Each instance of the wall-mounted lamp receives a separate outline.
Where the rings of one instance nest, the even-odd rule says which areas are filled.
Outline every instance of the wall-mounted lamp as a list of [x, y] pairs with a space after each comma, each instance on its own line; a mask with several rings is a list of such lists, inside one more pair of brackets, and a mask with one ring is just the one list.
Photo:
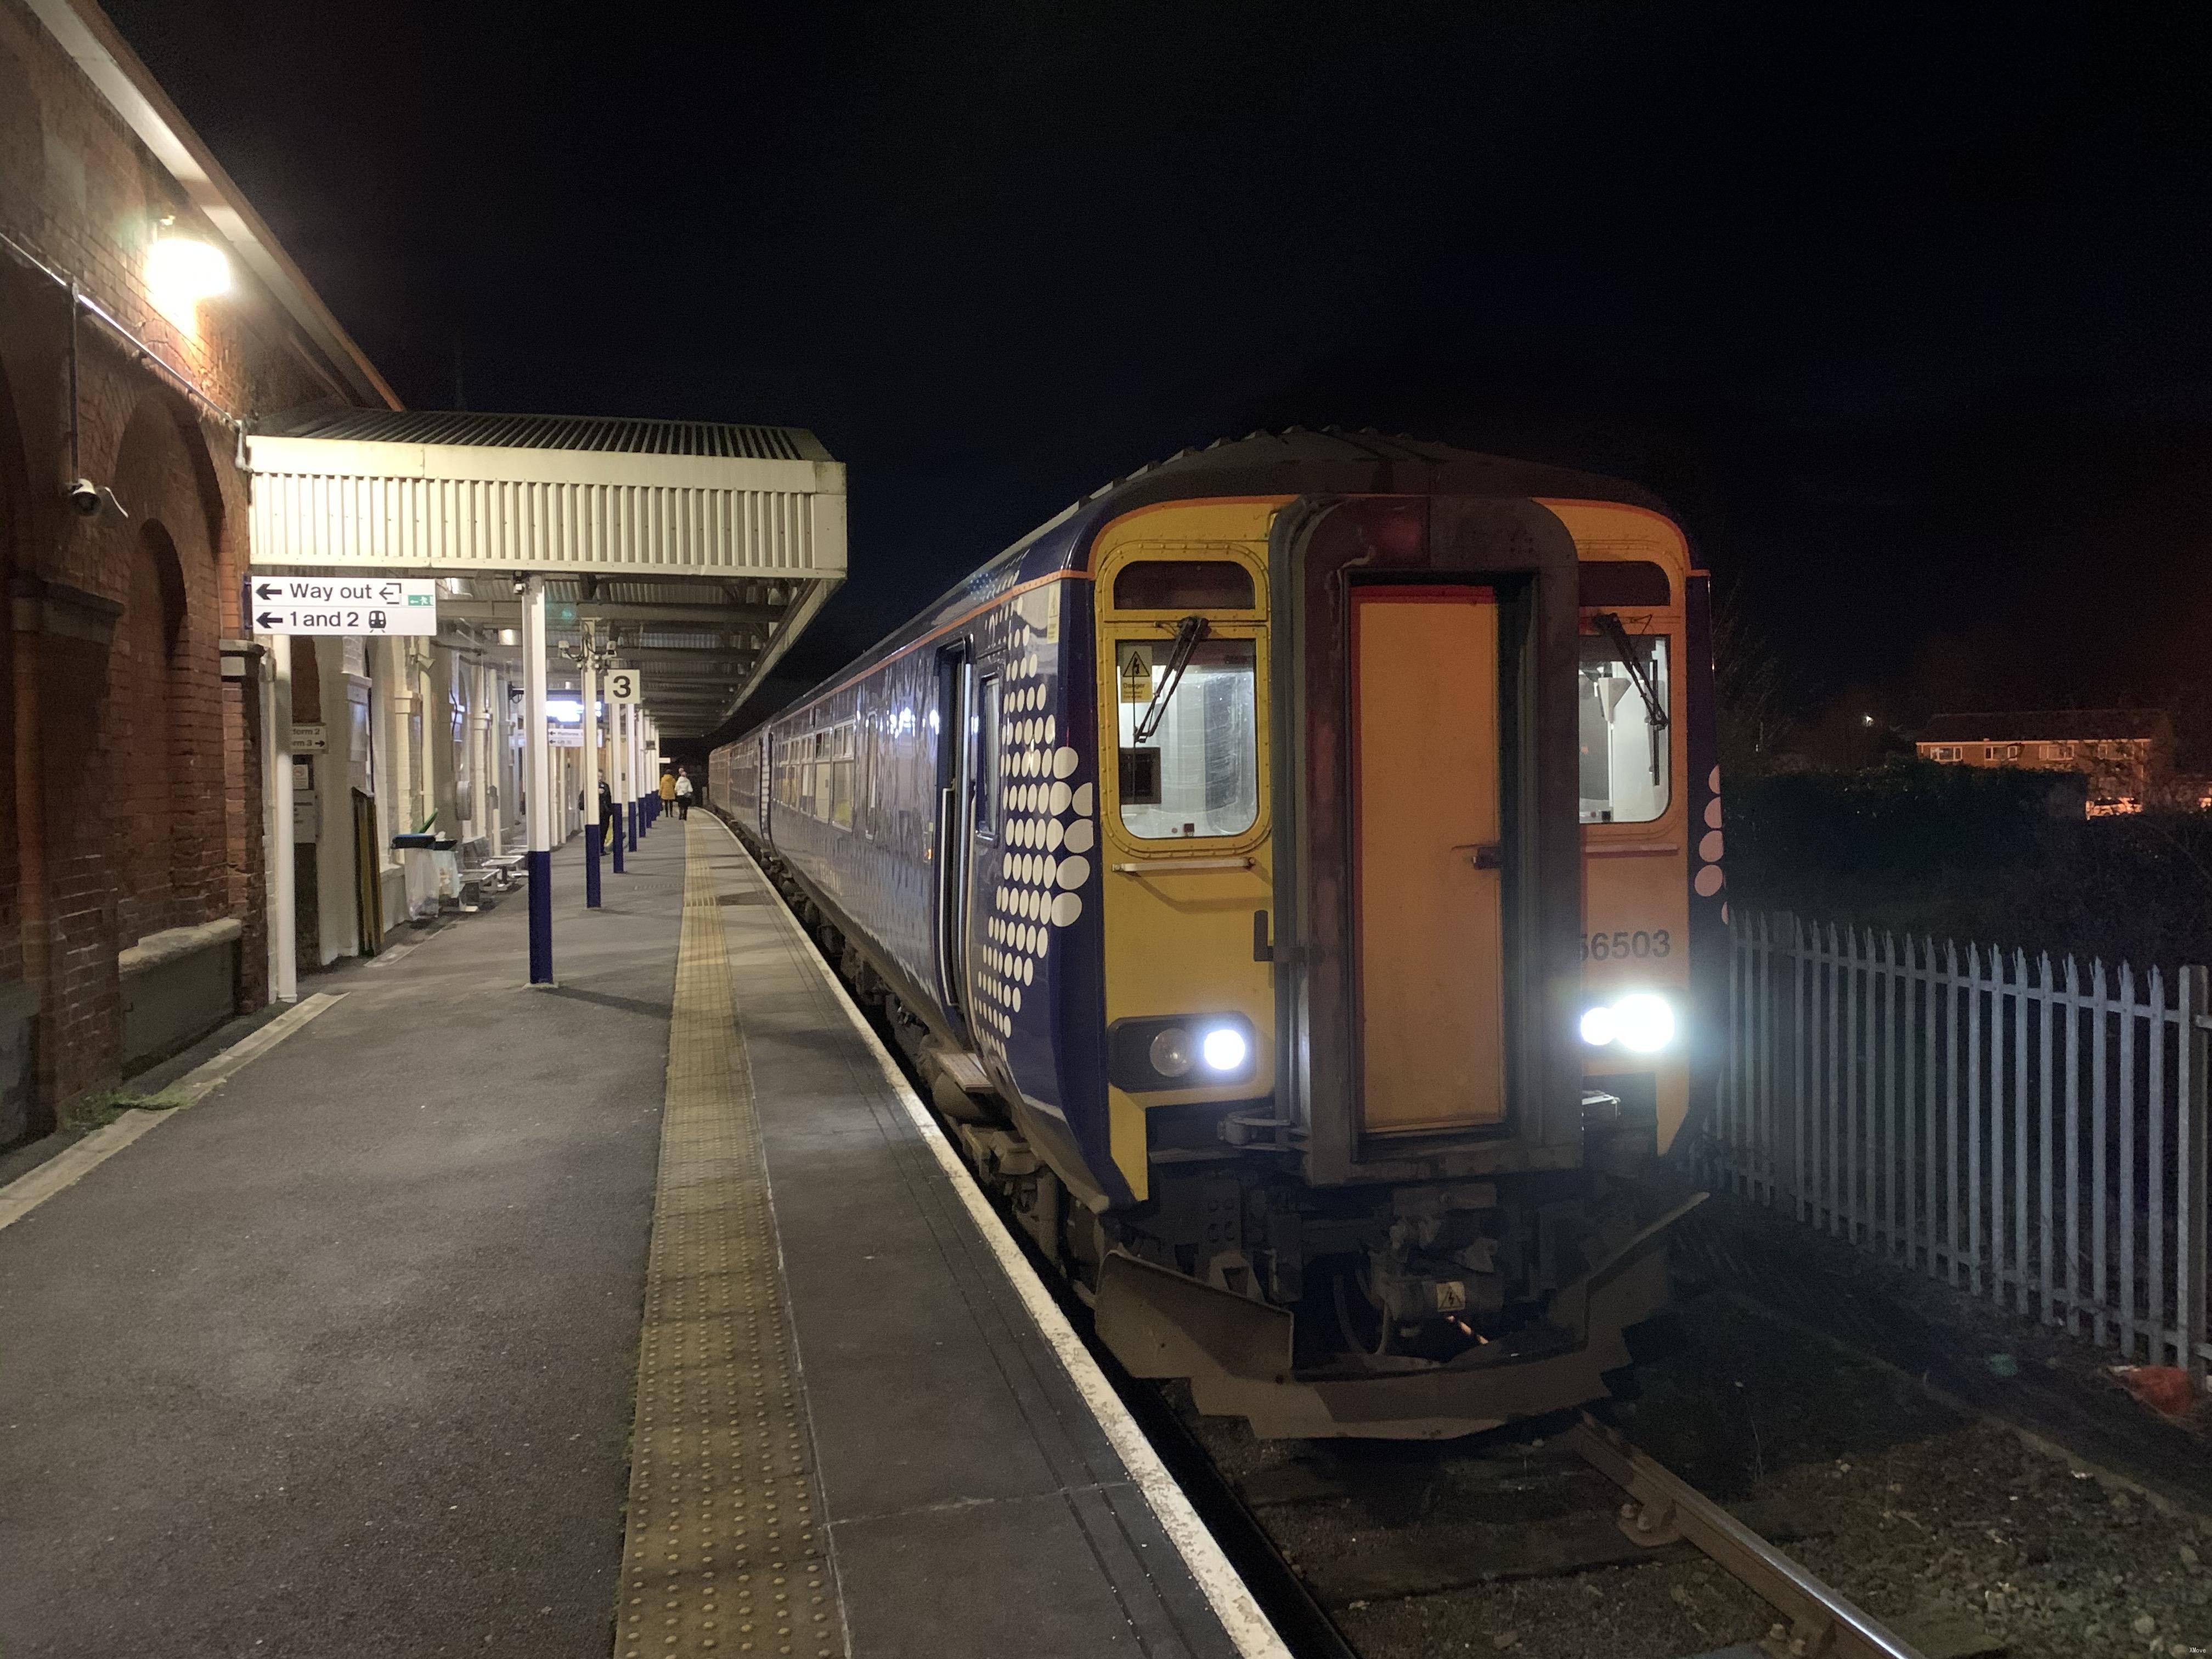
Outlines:
[[173, 324], [188, 332], [197, 331], [197, 305], [202, 301], [228, 292], [232, 283], [229, 262], [222, 250], [208, 242], [173, 233], [173, 218], [163, 218], [149, 248], [146, 273], [149, 294], [156, 309]]

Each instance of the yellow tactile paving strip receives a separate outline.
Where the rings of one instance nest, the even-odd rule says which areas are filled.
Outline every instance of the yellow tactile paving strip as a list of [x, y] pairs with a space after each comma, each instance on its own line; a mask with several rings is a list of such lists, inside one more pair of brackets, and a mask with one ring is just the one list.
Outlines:
[[719, 844], [704, 823], [688, 828], [684, 908], [670, 1040], [664, 1121], [639, 1364], [626, 1542], [614, 1650], [618, 1659], [753, 1653], [843, 1659], [846, 1649], [824, 1540], [804, 1401], [798, 1387], [765, 1172], [709, 852]]

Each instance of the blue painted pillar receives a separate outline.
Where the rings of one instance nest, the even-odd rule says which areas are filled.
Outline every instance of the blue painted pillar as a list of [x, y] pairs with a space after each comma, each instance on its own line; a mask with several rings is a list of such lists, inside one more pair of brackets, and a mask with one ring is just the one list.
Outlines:
[[[644, 716], [641, 707], [631, 705], [628, 713], [629, 726], [634, 780], [642, 779], [647, 770]], [[629, 826], [629, 849], [635, 852], [645, 808], [641, 797], [634, 796]], [[634, 781], [631, 787], [635, 790], [638, 786]]]
[[523, 602], [523, 647], [525, 659], [526, 717], [526, 733], [528, 802], [526, 868], [528, 876], [529, 936], [529, 980], [532, 985], [553, 983], [550, 845], [555, 805], [552, 764], [548, 741], [546, 702], [547, 677], [544, 578], [533, 575], [526, 579]]
[[585, 880], [586, 908], [602, 908], [601, 863], [605, 828], [601, 814], [599, 790], [600, 763], [599, 742], [599, 721], [596, 712], [598, 678], [587, 638], [580, 665], [581, 728], [584, 797], [586, 805]]

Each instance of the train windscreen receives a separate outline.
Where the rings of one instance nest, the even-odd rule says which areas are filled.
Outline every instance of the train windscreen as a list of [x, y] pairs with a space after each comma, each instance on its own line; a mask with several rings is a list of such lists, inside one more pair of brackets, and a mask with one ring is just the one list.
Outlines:
[[[1582, 641], [1580, 682], [1580, 815], [1583, 823], [1649, 823], [1665, 814], [1670, 796], [1670, 750], [1666, 708], [1670, 697], [1668, 643], [1664, 636], [1632, 637], [1621, 641], [1586, 635]], [[1637, 655], [1634, 667], [1621, 655], [1622, 642]], [[1656, 696], [1659, 707], [1655, 712], [1646, 696]]]

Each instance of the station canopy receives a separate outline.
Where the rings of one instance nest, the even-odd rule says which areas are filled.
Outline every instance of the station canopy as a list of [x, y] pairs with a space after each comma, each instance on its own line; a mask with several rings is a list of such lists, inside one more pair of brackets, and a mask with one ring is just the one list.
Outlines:
[[520, 627], [514, 578], [532, 574], [546, 579], [549, 642], [574, 645], [587, 622], [642, 678], [645, 705], [665, 737], [711, 733], [750, 694], [846, 574], [847, 526], [844, 470], [809, 432], [792, 428], [668, 421], [349, 409], [270, 423], [246, 438], [252, 480], [251, 562], [256, 571], [295, 574], [367, 571], [446, 579], [439, 600], [440, 626], [495, 649], [501, 630]]

